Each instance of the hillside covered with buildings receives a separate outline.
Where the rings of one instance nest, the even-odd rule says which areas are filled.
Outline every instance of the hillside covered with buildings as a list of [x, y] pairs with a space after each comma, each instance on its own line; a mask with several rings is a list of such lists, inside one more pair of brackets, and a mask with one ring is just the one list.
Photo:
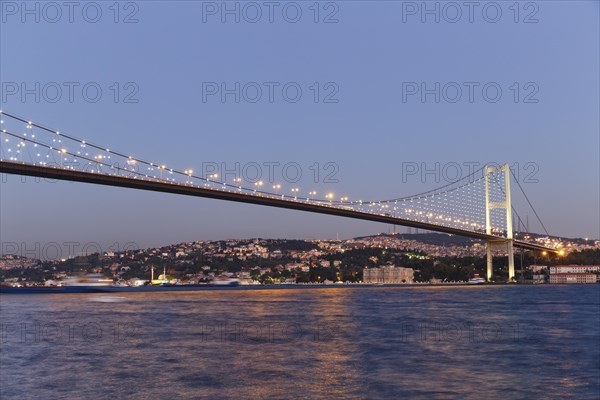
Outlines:
[[[100, 275], [120, 284], [146, 284], [153, 274], [166, 282], [189, 284], [207, 283], [220, 279], [236, 279], [244, 284], [319, 283], [355, 283], [367, 281], [381, 282], [385, 273], [396, 283], [411, 282], [465, 282], [476, 274], [485, 276], [485, 246], [480, 241], [437, 233], [417, 234], [385, 234], [340, 240], [235, 239], [212, 241], [197, 241], [154, 248], [78, 255], [58, 260], [41, 260], [16, 254], [4, 254], [0, 260], [0, 282], [4, 285], [57, 285], [73, 276], [92, 273]], [[540, 237], [535, 240], [544, 243], [558, 243], [569, 251], [563, 256], [517, 251], [515, 257], [518, 280], [525, 281], [539, 280], [539, 265], [600, 265], [600, 241]], [[506, 255], [496, 252], [494, 261], [496, 280], [502, 281], [506, 275]], [[381, 272], [369, 271], [377, 268]]]

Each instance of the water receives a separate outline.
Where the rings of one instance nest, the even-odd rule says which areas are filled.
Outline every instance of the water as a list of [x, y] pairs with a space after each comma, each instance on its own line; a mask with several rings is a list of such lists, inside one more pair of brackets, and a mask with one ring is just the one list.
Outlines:
[[178, 293], [77, 294], [59, 295], [3, 295], [0, 299], [2, 338], [0, 353], [1, 399], [39, 399], [260, 398], [288, 399], [297, 398], [391, 399], [396, 398], [458, 399], [566, 399], [600, 399], [600, 285], [536, 286], [300, 289], [206, 291]]

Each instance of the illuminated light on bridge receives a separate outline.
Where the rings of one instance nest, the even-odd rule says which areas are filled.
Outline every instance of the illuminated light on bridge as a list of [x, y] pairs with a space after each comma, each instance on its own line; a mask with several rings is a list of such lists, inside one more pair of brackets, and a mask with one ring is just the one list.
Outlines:
[[[488, 247], [488, 279], [491, 278], [491, 247], [506, 247], [509, 257], [509, 279], [514, 278], [514, 267], [511, 255], [513, 245], [518, 247], [553, 252], [559, 251], [544, 245], [513, 238], [512, 216], [514, 212], [521, 224], [521, 219], [510, 202], [510, 170], [507, 165], [497, 167], [487, 166], [455, 182], [415, 195], [383, 200], [352, 200], [345, 196], [337, 197], [331, 192], [325, 192], [324, 198], [318, 198], [315, 190], [304, 192], [298, 187], [290, 188], [291, 194], [285, 194], [285, 188], [279, 184], [272, 185], [273, 192], [264, 190], [264, 181], [254, 182], [253, 188], [244, 186], [240, 177], [235, 177], [232, 183], [220, 181], [217, 173], [205, 177], [196, 175], [193, 169], [167, 168], [167, 163], [155, 163], [71, 136], [8, 113], [0, 111], [2, 117], [0, 159], [0, 172], [3, 172], [158, 191], [258, 204], [381, 222], [461, 235], [484, 240]], [[37, 151], [29, 152], [30, 145]]]

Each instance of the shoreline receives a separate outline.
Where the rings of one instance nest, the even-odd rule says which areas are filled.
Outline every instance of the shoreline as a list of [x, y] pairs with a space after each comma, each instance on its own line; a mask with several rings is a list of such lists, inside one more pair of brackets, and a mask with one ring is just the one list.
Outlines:
[[483, 283], [479, 284], [461, 283], [415, 283], [393, 284], [326, 284], [252, 285], [238, 285], [234, 286], [220, 285], [196, 285], [156, 286], [126, 287], [78, 286], [56, 287], [27, 287], [23, 288], [11, 287], [4, 287], [0, 288], [0, 294], [15, 294], [19, 295], [26, 294], [64, 294], [87, 293], [143, 293], [176, 292], [210, 291], [217, 290], [288, 290], [317, 289], [333, 289], [392, 288], [431, 288], [436, 287], [440, 288], [457, 287], [487, 287], [510, 286], [522, 285], [527, 286], [538, 286], [542, 284], [522, 283], [506, 283], [498, 282], [496, 283]]

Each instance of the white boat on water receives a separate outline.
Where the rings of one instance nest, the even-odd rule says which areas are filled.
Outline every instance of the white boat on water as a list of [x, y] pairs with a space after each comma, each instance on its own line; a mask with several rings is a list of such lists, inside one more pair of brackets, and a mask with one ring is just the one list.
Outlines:
[[473, 278], [469, 279], [468, 283], [471, 284], [481, 284], [486, 283], [486, 280], [478, 275], [479, 274], [475, 274]]
[[210, 282], [209, 285], [218, 286], [238, 286], [240, 285], [240, 281], [238, 279], [232, 278], [217, 278]]
[[88, 287], [97, 287], [112, 286], [113, 280], [105, 277], [101, 274], [96, 273], [94, 274], [87, 274], [79, 276], [70, 277], [62, 281], [62, 286], [77, 287], [75, 286]]

